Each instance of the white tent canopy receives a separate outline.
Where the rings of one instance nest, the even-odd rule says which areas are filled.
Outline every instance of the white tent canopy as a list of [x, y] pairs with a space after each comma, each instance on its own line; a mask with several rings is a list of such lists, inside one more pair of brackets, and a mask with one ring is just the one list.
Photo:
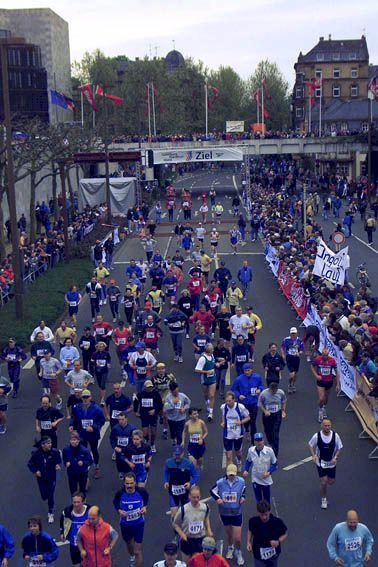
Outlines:
[[[135, 202], [136, 179], [132, 177], [109, 178], [110, 186], [110, 190], [111, 210], [113, 215], [118, 216], [126, 215], [128, 208], [133, 206]], [[79, 204], [79, 211], [82, 211], [87, 205], [93, 207], [102, 203], [106, 202], [106, 182], [105, 178], [89, 178], [80, 180], [78, 200]]]

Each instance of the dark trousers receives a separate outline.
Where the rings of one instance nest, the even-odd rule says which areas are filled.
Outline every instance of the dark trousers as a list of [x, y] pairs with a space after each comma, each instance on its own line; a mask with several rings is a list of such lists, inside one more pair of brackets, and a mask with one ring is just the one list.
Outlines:
[[119, 305], [118, 301], [111, 301], [109, 302], [111, 311], [113, 316], [113, 318], [117, 318], [119, 311]]
[[129, 309], [124, 308], [125, 314], [125, 316], [126, 320], [130, 326], [132, 323], [133, 315], [134, 311], [133, 308]]
[[100, 312], [99, 305], [99, 301], [96, 297], [96, 299], [90, 299], [91, 310], [91, 314], [92, 318], [95, 318], [96, 314], [97, 314]]
[[150, 265], [151, 261], [153, 255], [153, 251], [146, 251], [146, 252], [147, 261]]
[[181, 356], [182, 354], [183, 346], [182, 348], [183, 338], [183, 334], [182, 332], [180, 333], [171, 333], [171, 336], [172, 344], [175, 355]]
[[16, 364], [8, 364], [8, 372], [9, 378], [12, 383], [14, 388], [14, 392], [17, 393], [19, 389], [20, 381], [20, 364], [18, 363]]
[[85, 370], [93, 374], [94, 365], [91, 361], [91, 355], [87, 355], [83, 353], [86, 351], [82, 351], [83, 365], [84, 370]]
[[255, 482], [252, 483], [252, 484], [256, 501], [256, 502], [260, 502], [264, 499], [270, 503], [271, 499], [271, 486], [269, 485], [262, 485]]
[[373, 229], [368, 228], [366, 231], [367, 233], [368, 238], [368, 242], [370, 245], [373, 241]]
[[40, 478], [37, 477], [37, 480], [40, 492], [41, 497], [43, 501], [48, 501], [48, 509], [49, 513], [52, 513], [54, 509], [54, 495], [56, 483], [56, 479], [52, 479]]
[[88, 472], [84, 474], [75, 475], [73, 474], [68, 474], [68, 480], [71, 497], [75, 492], [79, 491], [86, 495], [86, 488], [88, 476]]
[[168, 424], [170, 432], [170, 436], [172, 440], [176, 440], [177, 445], [181, 445], [182, 441], [182, 436], [185, 423], [185, 420], [176, 421], [168, 420]]
[[258, 407], [257, 404], [244, 404], [249, 413], [250, 417], [250, 421], [245, 424], [245, 429], [246, 431], [250, 431], [251, 435], [251, 439], [253, 439], [253, 437], [256, 432], [256, 423], [258, 411]]
[[264, 429], [268, 442], [271, 446], [275, 453], [276, 457], [278, 457], [279, 449], [279, 434], [282, 418], [282, 412], [278, 411], [268, 416], [263, 415], [263, 423]]
[[94, 462], [96, 466], [99, 464], [98, 440], [97, 438], [91, 438], [89, 439], [82, 439], [82, 442], [85, 447], [89, 446], [87, 445], [89, 444], [93, 459]]
[[200, 302], [200, 294], [194, 294], [190, 296], [193, 304], [193, 309], [194, 311], [198, 311], [199, 310]]

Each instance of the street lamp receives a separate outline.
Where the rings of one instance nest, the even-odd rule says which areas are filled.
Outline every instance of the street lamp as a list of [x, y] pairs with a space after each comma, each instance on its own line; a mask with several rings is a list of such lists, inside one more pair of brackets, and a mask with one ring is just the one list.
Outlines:
[[14, 171], [12, 147], [12, 131], [9, 92], [8, 63], [8, 46], [15, 46], [25, 44], [25, 38], [3, 37], [0, 40], [0, 55], [2, 80], [4, 120], [6, 136], [6, 152], [7, 164], [6, 168], [7, 174], [7, 191], [9, 210], [11, 233], [12, 255], [12, 266], [15, 278], [14, 281], [15, 297], [16, 319], [23, 319], [22, 279], [19, 250], [15, 188]]

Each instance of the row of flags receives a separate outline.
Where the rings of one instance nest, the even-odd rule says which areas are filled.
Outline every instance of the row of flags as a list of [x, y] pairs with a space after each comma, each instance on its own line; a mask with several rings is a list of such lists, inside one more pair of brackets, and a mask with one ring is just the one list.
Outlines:
[[[262, 78], [261, 83], [261, 87], [256, 90], [252, 95], [253, 101], [254, 99], [256, 103], [261, 112], [263, 113], [264, 119], [266, 119], [269, 117], [269, 113], [265, 105], [265, 101], [271, 101], [272, 97], [269, 92], [267, 87], [266, 80]], [[264, 105], [262, 101], [262, 100], [264, 100]]]
[[[124, 99], [118, 96], [106, 93], [100, 85], [96, 85], [95, 94], [93, 91], [92, 85], [89, 83], [78, 86], [80, 91], [86, 99], [92, 108], [93, 112], [97, 112], [98, 108], [97, 107], [95, 96], [101, 96], [106, 98], [114, 102], [117, 106], [121, 106], [124, 102]], [[55, 90], [50, 90], [51, 99], [51, 103], [66, 109], [73, 111], [75, 107], [73, 99], [69, 97], [63, 93]]]

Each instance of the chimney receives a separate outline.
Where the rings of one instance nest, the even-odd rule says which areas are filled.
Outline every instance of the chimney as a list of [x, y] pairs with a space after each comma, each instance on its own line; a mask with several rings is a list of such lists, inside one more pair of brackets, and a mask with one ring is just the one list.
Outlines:
[[324, 40], [324, 36], [320, 36], [319, 38], [319, 42], [325, 41]]
[[331, 38], [331, 34], [328, 35], [328, 39], [330, 42]]

